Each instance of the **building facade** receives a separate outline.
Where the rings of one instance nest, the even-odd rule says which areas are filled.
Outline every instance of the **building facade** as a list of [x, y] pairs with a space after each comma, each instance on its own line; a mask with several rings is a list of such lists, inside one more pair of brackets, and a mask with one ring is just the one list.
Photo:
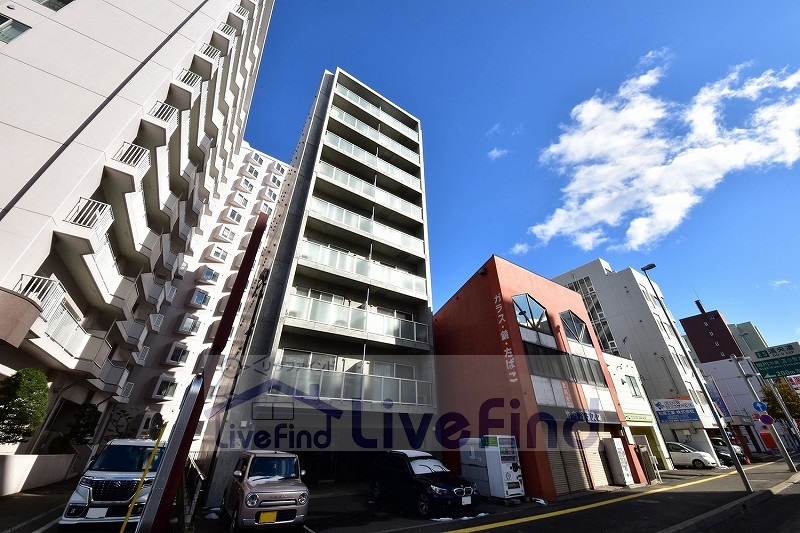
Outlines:
[[645, 276], [631, 268], [615, 272], [604, 259], [598, 259], [553, 278], [555, 282], [573, 290], [582, 296], [598, 334], [598, 339], [603, 350], [612, 354], [632, 358], [643, 378], [642, 385], [650, 399], [665, 441], [684, 442], [698, 449], [714, 454], [709, 436], [720, 434], [711, 407], [705, 399], [701, 385], [695, 377], [682, 340], [675, 335], [673, 327], [675, 322], [672, 316], [666, 316], [659, 302], [663, 297], [657, 284], [653, 284], [656, 295]]
[[[7, 103], [0, 110], [0, 157], [4, 162], [0, 230], [4, 251], [0, 259], [0, 374], [5, 377], [26, 366], [44, 369], [51, 385], [49, 412], [43, 428], [29, 442], [6, 448], [5, 452], [48, 453], [56, 436], [66, 435], [84, 405], [94, 405], [101, 412], [93, 443], [104, 437], [146, 434], [156, 412], [168, 421], [179, 405], [186, 384], [203, 365], [243, 250], [248, 244], [248, 226], [258, 213], [271, 210], [269, 191], [279, 190], [271, 180], [280, 175], [281, 163], [252, 150], [239, 153], [273, 2], [237, 1], [122, 2], [17, 0], [0, 2], [0, 62], [4, 71], [0, 92]], [[77, 454], [71, 469], [80, 471], [92, 450], [73, 445], [62, 451]]]
[[[285, 212], [278, 213], [284, 228], [262, 265], [265, 294], [252, 318], [252, 328], [236, 365], [223, 386], [228, 410], [218, 409], [216, 421], [220, 445], [214, 458], [214, 472], [231, 472], [229, 451], [249, 447], [278, 448], [300, 452], [312, 482], [363, 476], [366, 453], [402, 443], [388, 438], [383, 428], [402, 417], [428, 417], [435, 408], [434, 369], [432, 356], [431, 301], [421, 128], [419, 120], [340, 69], [334, 72], [325, 72], [289, 170], [294, 190]], [[223, 477], [212, 486], [209, 501], [221, 496]]]
[[489, 435], [512, 435], [516, 437], [524, 486], [528, 495], [552, 501], [571, 493], [619, 483], [608, 463], [608, 453], [617, 453], [611, 439], [618, 439], [625, 463], [631, 475], [630, 483], [646, 481], [631, 433], [623, 425], [622, 407], [582, 299], [572, 291], [494, 255], [436, 312], [434, 319], [437, 375], [447, 377], [439, 380], [441, 422], [440, 439], [446, 460], [452, 469], [460, 469], [459, 439]]

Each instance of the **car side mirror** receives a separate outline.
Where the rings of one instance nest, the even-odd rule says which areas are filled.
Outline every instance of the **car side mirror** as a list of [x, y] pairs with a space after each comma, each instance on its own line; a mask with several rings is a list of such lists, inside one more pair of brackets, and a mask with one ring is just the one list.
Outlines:
[[242, 471], [238, 470], [235, 470], [232, 474], [234, 478], [238, 479], [236, 480], [241, 480], [243, 476], [243, 475]]

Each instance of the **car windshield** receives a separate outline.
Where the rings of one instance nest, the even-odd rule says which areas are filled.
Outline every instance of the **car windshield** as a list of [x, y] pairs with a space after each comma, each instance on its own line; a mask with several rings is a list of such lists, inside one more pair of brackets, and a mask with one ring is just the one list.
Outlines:
[[421, 474], [441, 471], [445, 472], [450, 471], [439, 460], [431, 457], [411, 458], [411, 466], [414, 474]]
[[[98, 471], [137, 472], [143, 471], [150, 457], [153, 447], [144, 445], [108, 445], [101, 453], [92, 465], [90, 469]], [[149, 471], [154, 472], [157, 470], [163, 455], [163, 447], [159, 447]]]
[[297, 466], [297, 460], [293, 457], [253, 457], [248, 474], [248, 478], [252, 479], [256, 478], [261, 479], [276, 479], [294, 478], [298, 477]]

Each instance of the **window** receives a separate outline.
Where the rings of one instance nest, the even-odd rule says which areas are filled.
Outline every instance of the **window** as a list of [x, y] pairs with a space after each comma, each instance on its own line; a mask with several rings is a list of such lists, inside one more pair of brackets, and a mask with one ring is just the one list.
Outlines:
[[0, 42], [8, 43], [29, 29], [30, 27], [17, 21], [4, 16], [0, 14]]
[[271, 215], [273, 210], [271, 206], [265, 202], [261, 202], [260, 208], [261, 212], [262, 212], [268, 215]]
[[298, 286], [296, 289], [296, 294], [318, 300], [325, 301], [341, 305], [345, 305], [345, 297], [312, 289]]
[[588, 345], [592, 344], [588, 330], [585, 323], [572, 311], [567, 311], [560, 314], [561, 319], [564, 326], [565, 334], [569, 339]]
[[512, 297], [517, 316], [517, 320], [520, 325], [552, 336], [547, 315], [546, 309], [528, 294], [521, 294]]
[[178, 330], [179, 333], [188, 334], [195, 334], [199, 330], [201, 323], [198, 316], [186, 313], [183, 319], [180, 323]]
[[273, 175], [270, 180], [271, 183], [278, 187], [280, 187], [281, 183], [281, 181], [278, 177]]
[[242, 214], [233, 208], [228, 208], [225, 217], [228, 221], [235, 223], [239, 223], [242, 218]]
[[252, 192], [254, 186], [253, 182], [246, 178], [242, 178], [240, 183], [240, 187], [244, 190], [249, 191], [247, 192]]
[[224, 249], [219, 246], [213, 246], [210, 252], [209, 257], [212, 259], [217, 260], [221, 262], [227, 260], [228, 254]]
[[205, 266], [201, 272], [200, 277], [200, 281], [211, 283], [217, 283], [220, 273], [207, 266]]
[[155, 397], [164, 398], [172, 398], [176, 391], [177, 387], [177, 383], [174, 379], [170, 377], [160, 379], [156, 387], [154, 394]]
[[263, 159], [260, 155], [255, 153], [251, 153], [251, 159], [255, 162], [260, 165], [263, 164]]
[[255, 177], [258, 177], [258, 171], [254, 166], [250, 165], [249, 164], [247, 171], [250, 174]]
[[206, 307], [210, 302], [211, 298], [209, 293], [201, 289], [195, 289], [188, 303], [188, 305], [195, 307]]
[[55, 11], [57, 11], [64, 7], [74, 0], [33, 0], [36, 2]]
[[335, 370], [337, 362], [337, 355], [291, 349], [284, 349], [280, 365], [323, 370]]
[[237, 233], [230, 228], [226, 226], [222, 226], [219, 232], [220, 237], [228, 241], [228, 242], [232, 242]]
[[274, 201], [278, 200], [277, 199], [277, 194], [271, 189], [266, 189], [265, 193], [269, 200]]
[[190, 352], [188, 346], [184, 344], [179, 342], [172, 343], [172, 345], [169, 353], [166, 360], [170, 363], [179, 364], [184, 364], [187, 360]]
[[642, 397], [641, 391], [637, 380], [634, 376], [626, 375], [625, 380], [628, 386], [632, 396], [637, 397]]

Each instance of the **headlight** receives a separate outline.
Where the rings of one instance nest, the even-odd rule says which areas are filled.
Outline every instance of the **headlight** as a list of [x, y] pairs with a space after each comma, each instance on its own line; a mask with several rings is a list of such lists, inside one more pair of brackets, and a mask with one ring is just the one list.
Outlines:
[[434, 485], [430, 485], [428, 491], [434, 494], [441, 495], [447, 494], [448, 490]]
[[259, 501], [258, 495], [254, 493], [250, 493], [246, 498], [245, 503], [247, 507], [255, 507], [258, 505]]
[[308, 501], [308, 496], [309, 496], [307, 492], [303, 492], [299, 495], [298, 500], [298, 504], [303, 505]]
[[78, 484], [87, 487], [91, 487], [92, 485], [93, 478], [88, 476], [82, 476]]

